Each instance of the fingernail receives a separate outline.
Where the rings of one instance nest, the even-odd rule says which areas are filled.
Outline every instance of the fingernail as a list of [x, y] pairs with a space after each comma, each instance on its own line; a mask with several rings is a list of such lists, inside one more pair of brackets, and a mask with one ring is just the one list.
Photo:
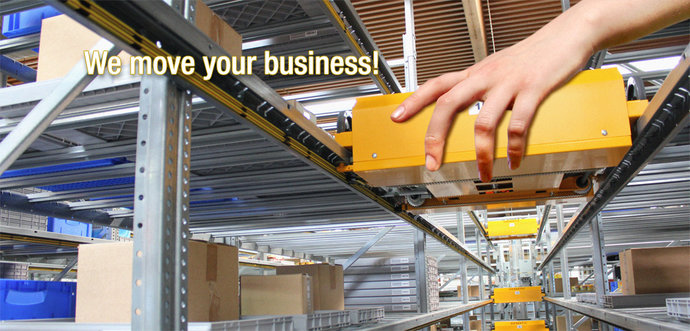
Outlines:
[[431, 171], [435, 171], [437, 168], [437, 163], [434, 157], [429, 154], [427, 154], [426, 157], [426, 168]]
[[482, 182], [487, 183], [491, 181], [491, 176], [487, 175], [482, 173], [481, 175], [480, 173], [480, 178]]
[[404, 108], [403, 106], [400, 106], [391, 114], [391, 118], [396, 119], [400, 119], [404, 112]]
[[521, 164], [522, 159], [520, 158], [521, 159], [517, 159], [510, 163], [511, 167], [511, 170], [515, 170], [519, 168]]
[[518, 167], [514, 167], [513, 164], [512, 160], [510, 158], [508, 161], [509, 168], [512, 170], [514, 170]]
[[478, 166], [479, 177], [482, 182], [489, 182], [491, 180], [491, 176], [489, 175], [488, 175], [480, 170]]

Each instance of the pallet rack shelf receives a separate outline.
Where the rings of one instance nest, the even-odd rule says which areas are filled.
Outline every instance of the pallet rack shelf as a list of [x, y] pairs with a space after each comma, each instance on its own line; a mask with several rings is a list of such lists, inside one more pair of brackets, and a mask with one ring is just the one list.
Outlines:
[[612, 309], [599, 307], [589, 304], [577, 302], [573, 299], [567, 300], [559, 298], [553, 298], [547, 297], [543, 300], [547, 302], [564, 308], [610, 324], [622, 328], [632, 330], [655, 330], [674, 331], [687, 330], [687, 324], [676, 320], [667, 315], [665, 307], [647, 308], [634, 308]]

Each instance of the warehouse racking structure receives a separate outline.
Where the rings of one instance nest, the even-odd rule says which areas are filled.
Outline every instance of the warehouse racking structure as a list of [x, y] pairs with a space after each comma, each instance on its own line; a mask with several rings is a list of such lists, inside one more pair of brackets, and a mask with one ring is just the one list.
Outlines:
[[[293, 105], [273, 91], [306, 85], [323, 86], [324, 82], [227, 76], [206, 82], [187, 77], [98, 77], [88, 86], [84, 72], [72, 71], [64, 81], [37, 82], [0, 89], [3, 135], [19, 127], [21, 118], [63, 90], [64, 110], [46, 129], [54, 147], [28, 151], [13, 163], [0, 159], [16, 175], [0, 179], [3, 207], [135, 230], [135, 246], [145, 257], [135, 262], [145, 286], [135, 288], [134, 304], [146, 312], [133, 320], [133, 328], [172, 329], [205, 327], [185, 322], [184, 295], [161, 296], [167, 289], [179, 294], [185, 282], [164, 282], [165, 273], [183, 280], [186, 240], [192, 236], [235, 244], [250, 254], [266, 253], [328, 261], [357, 254], [372, 256], [435, 256], [443, 273], [456, 273], [465, 284], [469, 275], [478, 275], [481, 289], [499, 269], [489, 258], [517, 248], [538, 251], [544, 258], [537, 267], [547, 290], [544, 307], [533, 306], [532, 313], [544, 312], [554, 320], [559, 306], [569, 317], [573, 311], [612, 325], [632, 329], [683, 329], [684, 323], [663, 320], [656, 309], [648, 309], [649, 316], [601, 307], [606, 293], [606, 254], [630, 246], [635, 238], [647, 237], [648, 245], [687, 244], [688, 142], [687, 113], [688, 75], [687, 60], [664, 83], [663, 88], [649, 87], [645, 93], [657, 93], [642, 118], [653, 125], [638, 124], [638, 137], [625, 160], [609, 174], [590, 202], [483, 212], [429, 214], [419, 217], [397, 209], [375, 189], [339, 173], [335, 168], [349, 157], [348, 152], [315, 133], [316, 124], [286, 115]], [[111, 47], [151, 55], [172, 54], [219, 55], [225, 52], [187, 22], [194, 5], [188, 2], [100, 2], [55, 1], [49, 3], [114, 43]], [[378, 48], [352, 5], [346, 1], [294, 2], [293, 12], [312, 13], [290, 24], [274, 23], [279, 29], [260, 28], [236, 15], [238, 24], [246, 24], [245, 42], [283, 47], [286, 54], [322, 47], [323, 54], [368, 54]], [[2, 240], [13, 249], [3, 251], [3, 259], [18, 261], [30, 256], [62, 257], [63, 275], [73, 267], [74, 245], [84, 238], [2, 226]], [[572, 301], [566, 285], [563, 299], [555, 298], [553, 269], [571, 270], [570, 264], [592, 265], [598, 307]], [[485, 236], [486, 220], [534, 216], [541, 222], [536, 245], [517, 243], [499, 244]], [[464, 304], [444, 304], [443, 309], [404, 318], [390, 317], [374, 328], [404, 329], [421, 327], [488, 305], [489, 301], [469, 302], [465, 297]], [[307, 91], [304, 101], [375, 92], [370, 84], [321, 93]], [[384, 65], [381, 76], [368, 78], [381, 93], [401, 92], [393, 70]], [[24, 169], [69, 164], [81, 161], [82, 167], [55, 174], [20, 172]], [[10, 189], [82, 183], [64, 191], [18, 194]], [[3, 53], [38, 45], [36, 37], [0, 43]], [[658, 55], [650, 51], [634, 51], [604, 58], [610, 61], [628, 61]], [[318, 37], [302, 44], [283, 37], [316, 29]], [[3, 2], [3, 14], [38, 4], [31, 1]], [[218, 14], [231, 15], [242, 8], [228, 8], [224, 1], [207, 1]], [[74, 328], [75, 324], [23, 325], [28, 328]], [[82, 185], [97, 180], [108, 180], [107, 187]], [[670, 46], [663, 51], [678, 55], [684, 47]], [[110, 164], [88, 165], [93, 159], [110, 159]], [[75, 144], [79, 132], [88, 134], [86, 142]], [[649, 80], [662, 79], [664, 75], [637, 75]], [[650, 225], [649, 219], [662, 216], [667, 220]], [[253, 260], [243, 263], [268, 266], [272, 263]], [[24, 139], [16, 144], [26, 149], [31, 141]], [[176, 309], [165, 309], [165, 300], [169, 300]], [[165, 243], [175, 242], [173, 249], [165, 249]], [[538, 247], [543, 236], [550, 243]], [[161, 262], [167, 258], [173, 261], [168, 267]], [[593, 251], [586, 246], [592, 235]], [[173, 139], [158, 139], [170, 132]], [[465, 239], [465, 233], [474, 235], [474, 240]], [[589, 225], [591, 234], [580, 230]], [[46, 110], [60, 109], [54, 104]], [[10, 329], [21, 325], [8, 323]]]

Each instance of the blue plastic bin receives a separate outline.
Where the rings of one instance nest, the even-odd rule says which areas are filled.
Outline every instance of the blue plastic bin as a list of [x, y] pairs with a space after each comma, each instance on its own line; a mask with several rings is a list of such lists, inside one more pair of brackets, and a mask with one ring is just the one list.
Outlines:
[[611, 281], [609, 280], [610, 293], [611, 292], [613, 292], [617, 290], [618, 288], [618, 282], [616, 281]]
[[2, 33], [5, 37], [11, 38], [38, 33], [41, 29], [42, 20], [49, 17], [60, 15], [61, 13], [55, 9], [49, 6], [45, 6], [3, 16]]
[[2, 300], [0, 303], [0, 320], [31, 319], [56, 318], [67, 318], [75, 316], [76, 296], [76, 282], [31, 281], [6, 279], [0, 279], [0, 297]]
[[[92, 228], [92, 237], [102, 239], [113, 239], [111, 233], [113, 229], [110, 227], [101, 226], [97, 226]], [[124, 229], [118, 229], [118, 236], [122, 238], [132, 238], [132, 231]]]
[[92, 233], [91, 237], [95, 238], [104, 239], [110, 239], [110, 232], [112, 231], [110, 227], [100, 226], [101, 227], [96, 226], [98, 227], [92, 227]]
[[48, 217], [47, 222], [47, 231], [58, 233], [80, 236], [87, 237], [91, 237], [92, 233], [92, 224], [75, 221], [56, 218]]

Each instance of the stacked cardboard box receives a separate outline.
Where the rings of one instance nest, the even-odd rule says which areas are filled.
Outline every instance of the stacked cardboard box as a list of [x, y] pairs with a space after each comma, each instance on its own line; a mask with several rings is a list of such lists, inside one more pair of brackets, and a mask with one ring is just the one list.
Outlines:
[[[43, 81], [63, 77], [84, 56], [84, 52], [92, 48], [100, 39], [98, 35], [65, 15], [60, 15], [43, 20], [40, 38], [40, 48], [37, 75], [37, 81]], [[218, 16], [201, 0], [197, 0], [195, 23], [196, 27], [226, 51], [232, 56], [241, 56], [242, 46], [242, 37], [229, 26], [223, 19]], [[130, 55], [125, 52], [120, 52], [119, 56], [124, 68], [130, 64]]]
[[[471, 300], [478, 300], [480, 297], [479, 285], [468, 285], [468, 299]], [[459, 285], [457, 287], [458, 297], [462, 298], [463, 294], [462, 291], [462, 287], [463, 286]]]
[[472, 331], [482, 331], [483, 329], [483, 324], [481, 320], [473, 320], [471, 321], [470, 322], [470, 328], [468, 328]]
[[[416, 312], [418, 308], [414, 258], [362, 258], [345, 271], [345, 307], [370, 307], [377, 306], [384, 307], [385, 311], [392, 312], [400, 312], [405, 311]], [[439, 305], [437, 262], [432, 258], [427, 258], [427, 282], [426, 287], [429, 299], [428, 306], [430, 310], [437, 310]]]
[[344, 278], [342, 265], [315, 264], [309, 265], [282, 266], [276, 268], [276, 275], [299, 274], [305, 274], [311, 276], [311, 286], [313, 301], [313, 308], [315, 311], [324, 310], [345, 310], [344, 295]]
[[622, 293], [626, 295], [660, 293], [690, 292], [690, 250], [689, 246], [683, 247], [647, 248], [628, 249], [620, 253]]
[[[555, 281], [555, 291], [558, 292], [563, 292], [563, 284], [564, 282], [562, 278], [558, 279], [558, 277]], [[579, 282], [577, 277], [569, 277], [569, 279], [570, 287], [574, 286], [578, 286]]]
[[[79, 246], [78, 261], [76, 308], [76, 323], [127, 323], [131, 321], [132, 276], [133, 242], [128, 242], [102, 244], [85, 244]], [[190, 240], [188, 246], [188, 321], [193, 322], [235, 320], [239, 318], [238, 277], [238, 251], [236, 247]]]
[[287, 315], [310, 314], [313, 312], [312, 279], [309, 275], [303, 274], [286, 274], [282, 275], [262, 276], [250, 275], [241, 277], [240, 282], [241, 312], [242, 316], [277, 315]]

